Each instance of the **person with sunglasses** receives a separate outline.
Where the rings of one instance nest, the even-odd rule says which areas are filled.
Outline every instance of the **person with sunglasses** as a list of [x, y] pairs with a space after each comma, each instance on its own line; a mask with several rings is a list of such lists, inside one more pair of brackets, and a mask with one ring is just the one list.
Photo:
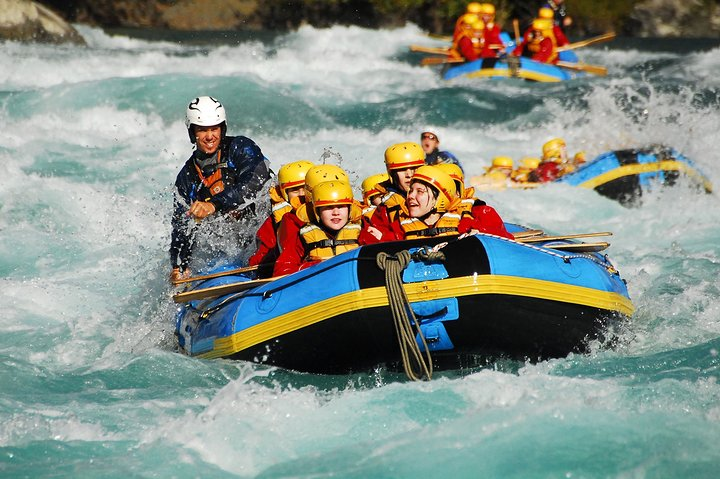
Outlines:
[[429, 131], [423, 131], [421, 134], [421, 144], [422, 148], [425, 153], [425, 165], [434, 165], [442, 163], [451, 163], [462, 167], [459, 160], [455, 155], [448, 151], [440, 151], [439, 149], [440, 141], [436, 133]]

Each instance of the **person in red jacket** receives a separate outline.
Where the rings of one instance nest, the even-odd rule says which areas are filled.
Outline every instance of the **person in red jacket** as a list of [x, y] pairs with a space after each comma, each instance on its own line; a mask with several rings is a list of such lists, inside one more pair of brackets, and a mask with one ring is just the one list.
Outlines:
[[465, 16], [471, 19], [461, 24], [461, 28], [455, 37], [451, 49], [454, 58], [461, 58], [467, 61], [474, 61], [480, 58], [480, 53], [482, 50], [483, 37], [485, 25], [477, 16]]
[[561, 176], [565, 173], [565, 166], [567, 162], [566, 143], [562, 138], [555, 138], [550, 140], [543, 145], [543, 153], [541, 161], [537, 168], [528, 174], [530, 182], [539, 182], [541, 183], [553, 181]]
[[469, 208], [463, 205], [461, 198], [457, 194], [457, 186], [454, 179], [447, 173], [435, 166], [424, 166], [417, 169], [413, 177], [406, 201], [407, 211], [401, 212], [392, 224], [393, 231], [397, 239], [411, 239], [427, 237], [473, 234], [480, 232], [492, 234], [512, 239], [512, 235], [506, 230], [503, 222], [495, 210], [479, 200]]
[[[560, 25], [553, 23], [553, 33], [556, 41], [556, 45], [559, 47], [566, 45], [570, 43], [568, 39]], [[555, 12], [551, 8], [547, 7], [539, 8], [538, 18], [543, 19], [547, 19], [554, 22]]]
[[513, 56], [525, 56], [535, 61], [543, 63], [556, 63], [558, 56], [556, 41], [553, 34], [553, 25], [552, 21], [545, 19], [535, 19], [531, 27], [526, 31], [522, 42], [517, 46], [513, 52]]
[[482, 58], [496, 58], [506, 52], [501, 37], [501, 29], [495, 22], [495, 15], [496, 11], [494, 5], [489, 3], [483, 3], [480, 7], [480, 18], [484, 24], [482, 46], [479, 56]]
[[248, 260], [249, 266], [268, 265], [274, 263], [279, 253], [277, 245], [277, 231], [281, 221], [285, 214], [295, 211], [305, 200], [305, 194], [304, 190], [306, 173], [315, 165], [307, 160], [299, 160], [282, 166], [278, 172], [278, 184], [270, 189], [269, 194], [271, 201], [271, 214], [261, 225], [256, 234], [256, 251]]
[[280, 253], [273, 272], [274, 276], [289, 274], [358, 247], [365, 242], [362, 233], [362, 211], [358, 203], [354, 198], [350, 184], [343, 181], [335, 180], [323, 182], [315, 186], [307, 202], [299, 208], [294, 215], [287, 215], [283, 222], [288, 226], [281, 238]]

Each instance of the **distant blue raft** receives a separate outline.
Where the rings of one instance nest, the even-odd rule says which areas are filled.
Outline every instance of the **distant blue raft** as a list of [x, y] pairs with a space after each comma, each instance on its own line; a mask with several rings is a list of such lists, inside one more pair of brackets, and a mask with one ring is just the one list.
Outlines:
[[[393, 317], [386, 273], [378, 264], [378, 255], [406, 252], [411, 258], [400, 279], [420, 328], [412, 326], [419, 349], [430, 352], [434, 369], [457, 369], [499, 357], [535, 360], [585, 351], [589, 340], [603, 338], [610, 324], [632, 315], [633, 308], [623, 279], [605, 256], [595, 252], [608, 244], [580, 244], [567, 240], [540, 239], [527, 244], [490, 235], [480, 234], [462, 239], [447, 237], [366, 245], [290, 275], [240, 291], [226, 291], [220, 296], [201, 297], [209, 288], [242, 286], [250, 278], [238, 276], [212, 279], [197, 285], [183, 300], [177, 316], [176, 333], [181, 352], [195, 357], [240, 359], [309, 373], [336, 374], [371, 371], [380, 366], [401, 370], [402, 354]], [[430, 258], [425, 253], [434, 247], [443, 253], [442, 258]]]
[[673, 186], [684, 177], [693, 186], [708, 193], [712, 192], [712, 183], [697, 167], [693, 162], [672, 148], [661, 146], [611, 151], [603, 154], [584, 164], [574, 172], [564, 175], [554, 182], [593, 189], [602, 195], [625, 204], [633, 204], [641, 198], [642, 194], [660, 186]]
[[[516, 78], [539, 82], [559, 82], [587, 76], [585, 72], [567, 67], [562, 67], [552, 64], [538, 62], [524, 57], [507, 57], [503, 59], [482, 59], [450, 67], [444, 72], [443, 78], [448, 81], [458, 77], [499, 79]], [[560, 59], [573, 65], [579, 61], [573, 51], [560, 52]]]

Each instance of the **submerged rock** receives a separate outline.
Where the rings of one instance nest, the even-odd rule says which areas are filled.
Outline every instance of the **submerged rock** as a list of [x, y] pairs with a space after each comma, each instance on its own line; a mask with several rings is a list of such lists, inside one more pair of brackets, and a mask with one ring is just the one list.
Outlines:
[[48, 8], [30, 0], [0, 0], [0, 38], [8, 40], [29, 41], [48, 43], [66, 43], [85, 44], [82, 36], [70, 25], [58, 15]]

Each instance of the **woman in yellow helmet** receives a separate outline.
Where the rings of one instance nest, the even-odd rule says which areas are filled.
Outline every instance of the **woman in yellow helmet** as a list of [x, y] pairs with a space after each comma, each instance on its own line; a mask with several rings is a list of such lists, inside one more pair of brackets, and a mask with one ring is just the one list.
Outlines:
[[524, 56], [541, 63], [554, 63], [558, 60], [557, 41], [553, 32], [554, 25], [551, 19], [538, 18], [533, 21], [531, 26], [525, 33], [522, 42], [517, 46], [513, 52], [513, 56]]
[[491, 166], [486, 168], [486, 172], [482, 175], [473, 177], [471, 180], [472, 184], [480, 191], [503, 190], [508, 186], [510, 176], [512, 172], [514, 164], [512, 158], [505, 156], [498, 156], [493, 158]]
[[516, 183], [528, 183], [529, 181], [529, 174], [539, 166], [541, 160], [539, 158], [531, 157], [525, 157], [520, 160], [517, 169], [513, 170], [511, 176], [511, 180]]
[[454, 178], [436, 166], [423, 166], [415, 172], [406, 200], [407, 211], [400, 213], [391, 226], [399, 240], [482, 232], [494, 234], [512, 239], [512, 235], [507, 232], [502, 221], [493, 208], [478, 200], [477, 208], [467, 209], [463, 207], [461, 199], [457, 196], [457, 188]]
[[410, 185], [411, 179], [415, 171], [425, 164], [425, 153], [419, 144], [411, 142], [393, 144], [385, 150], [385, 162], [389, 179], [376, 185], [377, 190], [382, 193], [380, 203], [371, 215], [366, 216], [367, 224], [378, 238], [386, 236], [390, 231], [390, 226], [399, 212], [405, 210], [405, 197]]
[[287, 213], [295, 211], [305, 200], [305, 194], [304, 190], [306, 173], [316, 165], [307, 160], [299, 160], [282, 166], [278, 172], [277, 184], [270, 189], [269, 194], [271, 201], [271, 214], [261, 225], [256, 234], [256, 251], [249, 259], [248, 264], [252, 266], [274, 263], [279, 253], [277, 245], [277, 231], [282, 219]]
[[556, 25], [563, 30], [573, 24], [572, 18], [567, 13], [565, 7], [564, 0], [548, 0], [543, 6], [543, 8], [547, 8], [553, 12], [553, 16], [551, 17]]
[[378, 185], [384, 182], [389, 181], [389, 177], [387, 173], [382, 173], [369, 176], [363, 180], [361, 187], [363, 198], [363, 216], [369, 221], [376, 210], [377, 206], [381, 204], [383, 193], [378, 187]]
[[480, 58], [480, 53], [483, 47], [483, 39], [485, 24], [476, 15], [469, 14], [465, 15], [466, 21], [460, 24], [460, 28], [457, 32], [453, 39], [453, 44], [451, 48], [454, 57], [464, 59], [467, 61], [474, 61]]
[[363, 197], [363, 207], [369, 207], [376, 206], [381, 203], [382, 193], [377, 187], [378, 184], [388, 181], [389, 177], [387, 173], [380, 173], [378, 174], [371, 175], [364, 179], [361, 186]]
[[542, 158], [540, 164], [529, 176], [530, 181], [539, 182], [543, 183], [553, 181], [561, 176], [574, 170], [574, 166], [568, 163], [565, 139], [559, 138], [553, 138], [545, 143], [542, 148]]
[[480, 58], [497, 58], [506, 52], [501, 36], [501, 29], [499, 25], [495, 23], [495, 16], [496, 10], [494, 5], [490, 3], [483, 3], [479, 14], [480, 18], [484, 24], [482, 43], [482, 47], [480, 53]]
[[549, 20], [553, 22], [553, 33], [558, 47], [566, 45], [570, 43], [561, 26], [555, 22], [555, 13], [553, 9], [547, 6], [546, 6], [539, 9], [538, 16], [539, 19], [545, 19]]
[[378, 241], [370, 235], [364, 234], [361, 220], [362, 214], [360, 206], [354, 198], [350, 184], [344, 180], [331, 180], [314, 185], [311, 197], [305, 205], [297, 210], [296, 217], [302, 221], [289, 222], [281, 238], [280, 251], [273, 272], [275, 276], [289, 274], [339, 254], [356, 248], [366, 243], [366, 237], [370, 243]]

